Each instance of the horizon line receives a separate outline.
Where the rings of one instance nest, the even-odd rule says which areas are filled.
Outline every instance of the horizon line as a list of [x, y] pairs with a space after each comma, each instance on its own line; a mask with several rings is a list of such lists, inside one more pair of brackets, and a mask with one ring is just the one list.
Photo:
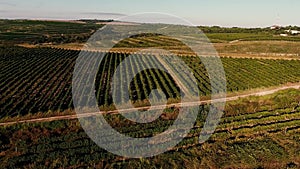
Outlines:
[[[112, 18], [110, 19], [89, 18], [76, 18], [78, 19], [72, 18], [46, 18], [48, 17], [42, 18], [1, 18], [0, 16], [0, 20], [19, 20], [38, 21], [58, 21], [63, 22], [74, 21], [89, 20], [113, 22], [118, 22], [133, 23], [129, 21], [116, 20]], [[275, 24], [268, 26], [242, 26], [230, 25], [232, 26], [226, 25], [228, 26], [213, 24], [198, 24], [193, 26], [201, 26], [212, 27], [231, 28], [250, 28], [248, 29], [255, 28], [269, 28], [273, 26], [286, 27], [292, 26], [299, 27], [300, 27], [299, 25], [283, 25]], [[163, 22], [161, 23], [158, 24], [168, 24]], [[137, 23], [144, 23], [142, 22], [134, 22]], [[148, 22], [143, 22], [146, 23]]]

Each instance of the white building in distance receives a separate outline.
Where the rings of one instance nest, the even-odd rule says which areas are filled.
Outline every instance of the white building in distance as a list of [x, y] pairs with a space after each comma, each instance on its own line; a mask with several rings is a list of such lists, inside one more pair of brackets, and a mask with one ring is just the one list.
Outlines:
[[300, 31], [296, 30], [286, 30], [284, 31], [293, 35], [295, 35], [300, 34]]

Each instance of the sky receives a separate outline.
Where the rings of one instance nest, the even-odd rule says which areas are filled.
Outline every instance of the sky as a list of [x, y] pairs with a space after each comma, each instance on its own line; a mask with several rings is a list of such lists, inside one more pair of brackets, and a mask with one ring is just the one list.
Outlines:
[[284, 26], [289, 25], [300, 25], [300, 9], [300, 0], [46, 0], [0, 0], [0, 18], [5, 19], [58, 19], [62, 20], [77, 19], [115, 19], [129, 15], [146, 12], [154, 12], [170, 14], [187, 20], [195, 25], [214, 25], [230, 27], [236, 26], [241, 27], [267, 27], [275, 24]]

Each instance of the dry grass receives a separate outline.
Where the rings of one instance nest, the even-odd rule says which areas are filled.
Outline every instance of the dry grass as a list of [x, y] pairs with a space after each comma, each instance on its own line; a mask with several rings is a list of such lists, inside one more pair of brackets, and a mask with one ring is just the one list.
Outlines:
[[246, 41], [248, 42], [242, 41], [236, 41], [238, 42], [230, 43], [218, 43], [214, 44], [215, 48], [219, 52], [221, 56], [243, 57], [255, 57], [279, 59], [284, 58], [295, 59], [299, 59], [300, 57], [300, 42], [275, 41]]
[[[275, 59], [300, 59], [300, 42], [276, 41], [234, 41], [236, 42], [222, 43], [215, 43], [213, 44], [215, 48], [221, 57], [249, 58]], [[34, 45], [26, 44], [18, 44], [21, 46], [30, 48], [37, 47], [50, 47], [66, 49], [75, 50], [82, 50], [85, 44], [83, 43], [71, 43], [67, 44], [61, 44], [57, 45], [47, 44]], [[162, 47], [162, 49], [167, 50], [178, 55], [184, 55], [189, 56], [195, 54], [191, 51], [188, 51], [186, 47], [180, 46], [168, 46], [166, 47]], [[140, 51], [147, 48], [135, 48], [117, 47], [119, 48], [108, 49], [102, 50], [105, 51], [117, 52], [128, 53], [132, 53]]]

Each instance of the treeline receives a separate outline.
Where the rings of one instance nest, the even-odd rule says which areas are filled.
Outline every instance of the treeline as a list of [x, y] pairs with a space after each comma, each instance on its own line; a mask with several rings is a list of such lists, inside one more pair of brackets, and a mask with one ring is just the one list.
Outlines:
[[90, 24], [96, 24], [100, 22], [112, 22], [115, 20], [109, 19], [110, 20], [105, 20], [91, 19], [79, 19], [81, 20], [77, 20], [83, 22]]
[[200, 29], [205, 33], [271, 33], [275, 34], [280, 33], [285, 31], [283, 30], [300, 30], [300, 27], [295, 26], [279, 27], [276, 29], [270, 29], [270, 27], [262, 28], [248, 28], [232, 27], [228, 28], [230, 27], [211, 26], [199, 26]]
[[42, 36], [38, 38], [33, 40], [31, 43], [34, 44], [48, 43], [57, 44], [74, 43], [81, 43], [85, 42], [90, 38], [91, 34], [89, 33], [83, 33], [81, 34], [65, 34], [49, 35], [42, 35]]

